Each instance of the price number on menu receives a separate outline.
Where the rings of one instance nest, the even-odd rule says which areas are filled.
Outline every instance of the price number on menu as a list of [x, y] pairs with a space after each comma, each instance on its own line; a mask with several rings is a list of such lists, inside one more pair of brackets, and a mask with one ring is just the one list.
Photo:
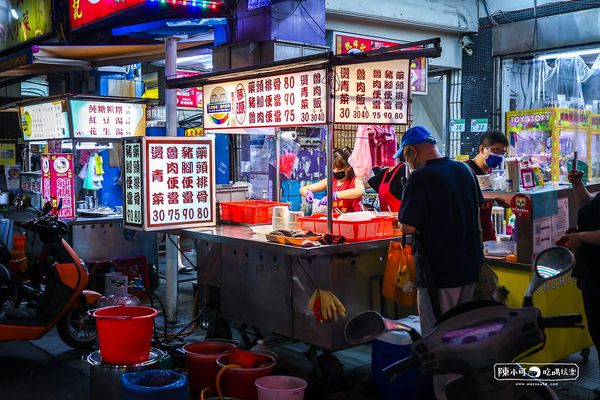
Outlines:
[[169, 221], [187, 221], [194, 220], [195, 218], [203, 220], [209, 219], [210, 214], [210, 210], [207, 208], [200, 208], [196, 209], [192, 208], [185, 208], [183, 209], [170, 209], [165, 212], [165, 210], [153, 210], [152, 218], [153, 222], [164, 222], [166, 218]]
[[352, 118], [355, 119], [367, 119], [371, 118], [375, 120], [381, 119], [390, 120], [395, 119], [393, 120], [403, 119], [403, 113], [399, 112], [395, 112], [387, 111], [383, 112], [379, 111], [357, 110], [352, 111], [348, 108], [341, 108], [340, 110], [339, 117], [343, 119], [348, 119]]
[[141, 210], [133, 210], [129, 209], [126, 214], [128, 223], [141, 224], [142, 222]]
[[325, 114], [323, 113], [317, 113], [319, 114], [314, 113], [312, 114], [307, 112], [303, 112], [302, 114], [301, 112], [301, 122], [305, 123], [306, 122], [324, 122], [325, 120]]

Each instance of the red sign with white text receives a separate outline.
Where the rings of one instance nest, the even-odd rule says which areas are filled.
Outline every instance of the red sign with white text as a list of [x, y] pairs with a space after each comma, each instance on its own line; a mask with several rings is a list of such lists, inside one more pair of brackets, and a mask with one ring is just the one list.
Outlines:
[[142, 4], [146, 3], [146, 0], [69, 0], [69, 9], [71, 28], [74, 29], [133, 7]]
[[[337, 34], [336, 32], [335, 37], [335, 50], [336, 54], [354, 54], [377, 50], [383, 48], [401, 44], [401, 42], [388, 41], [361, 36]], [[427, 58], [417, 58], [411, 60], [410, 71], [411, 94], [427, 94]], [[415, 50], [419, 48], [408, 48], [405, 50]]]
[[42, 203], [50, 202], [56, 208], [62, 199], [62, 207], [58, 215], [61, 219], [75, 219], [75, 196], [74, 169], [73, 154], [42, 154]]

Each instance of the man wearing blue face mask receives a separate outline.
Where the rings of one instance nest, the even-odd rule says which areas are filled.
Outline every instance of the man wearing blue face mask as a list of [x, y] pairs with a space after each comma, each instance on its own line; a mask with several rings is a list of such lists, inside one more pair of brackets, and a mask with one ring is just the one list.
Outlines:
[[[476, 175], [485, 175], [491, 173], [492, 169], [499, 167], [504, 159], [509, 144], [505, 135], [500, 130], [489, 130], [480, 137], [479, 153], [474, 158], [466, 162]], [[496, 235], [492, 221], [492, 208], [494, 204], [494, 200], [487, 200], [481, 208], [480, 212], [483, 235], [483, 241], [496, 240]], [[505, 203], [500, 205], [507, 206]]]

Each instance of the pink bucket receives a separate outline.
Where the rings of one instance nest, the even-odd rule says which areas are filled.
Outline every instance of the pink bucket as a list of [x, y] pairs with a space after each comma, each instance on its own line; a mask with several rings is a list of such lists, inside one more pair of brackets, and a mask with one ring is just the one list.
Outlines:
[[288, 376], [275, 375], [258, 378], [255, 382], [258, 392], [258, 400], [303, 400], [305, 392], [308, 383], [304, 380], [299, 378]]

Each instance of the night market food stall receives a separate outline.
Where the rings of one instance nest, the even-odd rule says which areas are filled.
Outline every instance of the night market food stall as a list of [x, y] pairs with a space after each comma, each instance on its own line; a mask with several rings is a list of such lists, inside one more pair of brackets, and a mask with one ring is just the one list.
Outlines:
[[[206, 305], [217, 308], [221, 318], [235, 321], [290, 337], [330, 350], [342, 349], [349, 346], [343, 335], [343, 317], [320, 324], [306, 305], [315, 288], [325, 289], [336, 296], [338, 315], [353, 314], [373, 306], [372, 297], [379, 298], [379, 287], [373, 289], [373, 278], [382, 275], [385, 268], [389, 243], [393, 238], [383, 232], [383, 224], [375, 223], [371, 234], [358, 234], [350, 243], [317, 245], [313, 247], [301, 247], [267, 240], [272, 227], [223, 224], [211, 227], [195, 228], [182, 226], [166, 210], [165, 219], [175, 235], [197, 239], [198, 280]], [[266, 66], [250, 67], [169, 81], [170, 88], [203, 87], [204, 99], [204, 130], [210, 132], [270, 127], [280, 129], [286, 127], [327, 126], [326, 144], [327, 162], [327, 216], [322, 221], [323, 230], [315, 233], [340, 235], [332, 204], [333, 123], [408, 124], [409, 75], [409, 59], [416, 57], [438, 57], [441, 51], [438, 38], [363, 54], [335, 56], [323, 54], [277, 62]], [[147, 219], [155, 217], [147, 205], [144, 214]], [[381, 97], [370, 95], [378, 89]], [[416, 46], [420, 50], [404, 50]], [[263, 224], [272, 222], [268, 216]]]
[[121, 178], [122, 164], [120, 154], [122, 150], [121, 140], [125, 137], [144, 136], [146, 129], [146, 105], [138, 100], [119, 98], [74, 95], [70, 96], [59, 96], [20, 103], [19, 109], [23, 138], [26, 144], [24, 170], [21, 175], [21, 191], [32, 198], [32, 204], [38, 208], [46, 202], [51, 202], [54, 208], [63, 203], [57, 215], [71, 226], [71, 241], [76, 252], [86, 261], [109, 261], [120, 257], [146, 255], [149, 263], [156, 263], [156, 236], [150, 233], [128, 234], [123, 227], [121, 211], [124, 199]]

